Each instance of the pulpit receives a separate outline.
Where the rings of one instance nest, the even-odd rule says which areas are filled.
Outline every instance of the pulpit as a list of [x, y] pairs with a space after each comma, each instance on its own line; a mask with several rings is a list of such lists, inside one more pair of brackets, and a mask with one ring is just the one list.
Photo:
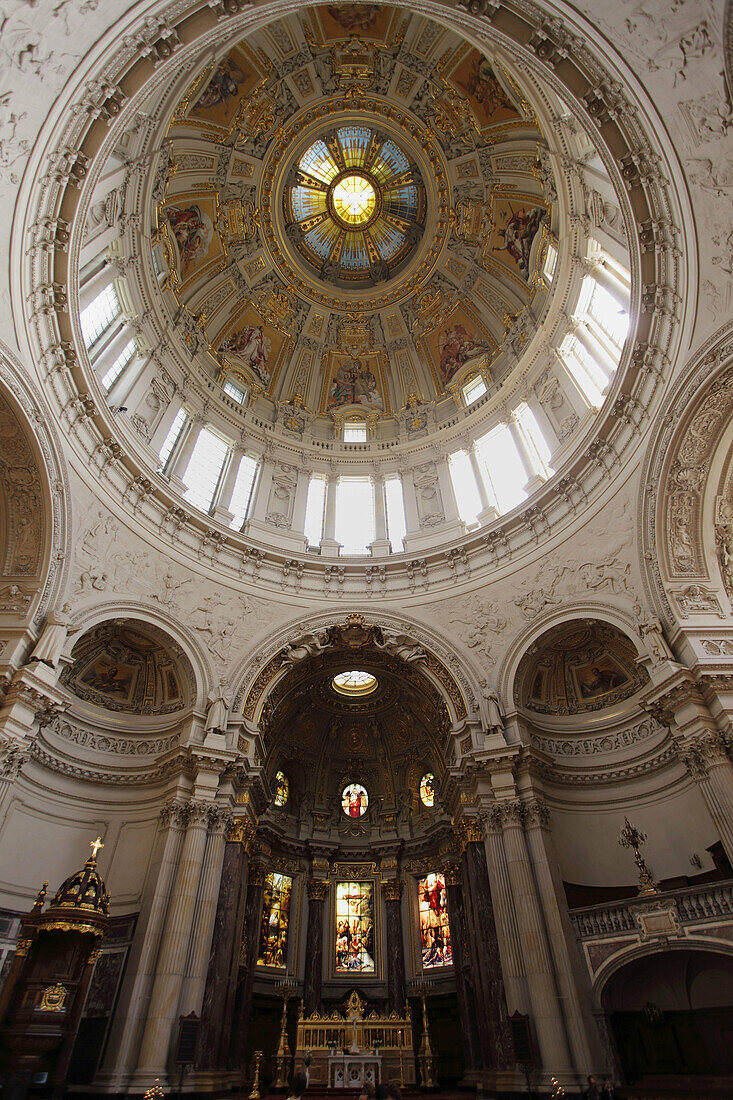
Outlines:
[[22, 1097], [32, 1079], [35, 1086], [57, 1093], [63, 1087], [86, 996], [103, 937], [107, 931], [109, 896], [97, 870], [96, 853], [103, 843], [99, 839], [92, 843], [92, 854], [83, 867], [60, 886], [48, 908], [44, 911], [47, 883], [41, 888], [31, 912], [22, 919], [20, 936], [12, 965], [0, 998], [0, 1030], [3, 1040], [0, 1064], [5, 1088]]

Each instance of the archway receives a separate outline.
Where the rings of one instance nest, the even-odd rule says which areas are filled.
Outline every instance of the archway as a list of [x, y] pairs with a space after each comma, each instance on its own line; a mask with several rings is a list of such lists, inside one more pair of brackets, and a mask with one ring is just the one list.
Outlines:
[[733, 957], [711, 951], [682, 949], [655, 952], [636, 959], [615, 972], [604, 987], [602, 1000], [616, 1045], [620, 1062], [628, 1082], [662, 1086], [666, 1078], [675, 1077], [675, 1087], [682, 1088], [689, 1077], [688, 1088], [704, 1089], [703, 1077], [716, 1077], [715, 1087], [722, 1090], [733, 1081]]
[[[283, 978], [302, 983], [305, 1016], [338, 1013], [354, 988], [366, 1002], [365, 1013], [400, 1018], [416, 988], [411, 983], [429, 976], [432, 986], [427, 1008], [439, 1079], [456, 1082], [470, 1065], [462, 1044], [445, 867], [456, 847], [449, 809], [455, 800], [447, 770], [453, 724], [444, 697], [428, 671], [428, 654], [416, 641], [351, 617], [348, 621], [300, 635], [277, 654], [279, 673], [258, 712], [270, 806], [260, 817], [254, 843], [268, 854], [253, 928], [251, 977], [240, 983], [233, 1029], [238, 1058], [247, 1065], [256, 1047], [265, 1050], [262, 1071], [265, 1080], [278, 1074], [277, 1051], [282, 1005], [278, 1003], [278, 984]], [[325, 1085], [327, 1068], [314, 1040], [311, 1082]], [[286, 1022], [297, 1067], [300, 1056], [298, 1022], [293, 1011]], [[400, 1072], [388, 1042], [382, 1054], [385, 1072]], [[419, 1040], [422, 1007], [418, 999], [412, 1006]]]

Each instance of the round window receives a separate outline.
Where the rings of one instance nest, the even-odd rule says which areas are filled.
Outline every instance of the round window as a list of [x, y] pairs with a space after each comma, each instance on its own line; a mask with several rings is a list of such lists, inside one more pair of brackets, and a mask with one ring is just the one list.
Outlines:
[[359, 818], [366, 812], [368, 805], [368, 795], [366, 790], [362, 785], [355, 783], [351, 783], [344, 790], [342, 794], [342, 807], [345, 814], [351, 818]]
[[371, 694], [376, 688], [378, 684], [376, 677], [365, 671], [351, 670], [340, 673], [333, 677], [332, 686], [339, 694], [355, 697]]

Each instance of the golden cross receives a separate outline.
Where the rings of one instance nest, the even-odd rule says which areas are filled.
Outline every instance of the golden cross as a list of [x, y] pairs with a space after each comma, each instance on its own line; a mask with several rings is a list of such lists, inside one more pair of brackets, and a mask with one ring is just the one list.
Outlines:
[[98, 836], [95, 841], [89, 843], [92, 850], [92, 858], [96, 859], [97, 854], [98, 850], [104, 847], [104, 843], [102, 841], [100, 836]]

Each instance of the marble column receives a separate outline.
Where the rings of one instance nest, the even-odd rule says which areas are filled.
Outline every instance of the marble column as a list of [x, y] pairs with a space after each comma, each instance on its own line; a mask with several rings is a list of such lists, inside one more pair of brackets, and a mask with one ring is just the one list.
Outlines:
[[507, 1017], [505, 993], [495, 924], [483, 833], [478, 821], [470, 819], [462, 823], [460, 834], [463, 851], [463, 878], [476, 993], [479, 1036], [484, 1064], [487, 1069], [513, 1069], [514, 1062]]
[[136, 1088], [149, 1087], [157, 1077], [164, 1078], [167, 1072], [169, 1052], [178, 1015], [180, 994], [196, 907], [196, 902], [207, 836], [209, 804], [192, 800], [187, 807], [188, 822], [177, 873], [166, 918], [145, 1027], [134, 1083]]
[[226, 841], [226, 833], [232, 822], [231, 810], [225, 805], [215, 805], [210, 808], [208, 815], [208, 833], [191, 936], [188, 967], [179, 1006], [180, 1015], [188, 1015], [193, 1012], [200, 1016], [208, 968]]
[[263, 863], [254, 863], [250, 865], [239, 961], [239, 973], [229, 1056], [230, 1063], [237, 1068], [244, 1069], [246, 1065], [246, 1051], [251, 1013], [253, 988], [260, 932], [264, 887], [267, 869]]
[[714, 729], [706, 729], [679, 747], [679, 752], [690, 774], [696, 782], [717, 830], [729, 861], [733, 864], [733, 764], [728, 754], [727, 741], [723, 734]]
[[307, 879], [308, 907], [308, 919], [306, 937], [306, 949], [303, 996], [305, 1013], [309, 1014], [321, 1008], [321, 999], [323, 964], [324, 916], [325, 900], [329, 886], [328, 879], [312, 878]]
[[540, 1060], [546, 1070], [562, 1075], [572, 1073], [572, 1066], [543, 916], [531, 867], [524, 830], [525, 807], [519, 800], [515, 799], [499, 805], [509, 874], [519, 930], [526, 978], [531, 1005], [532, 1022], [538, 1043]]
[[226, 1070], [233, 1017], [248, 880], [248, 857], [245, 843], [235, 840], [230, 840], [226, 843], [208, 973], [201, 1014], [201, 1024], [197, 1054], [197, 1069]]
[[406, 995], [405, 965], [401, 903], [403, 888], [402, 879], [384, 880], [382, 886], [385, 902], [387, 957], [388, 1011], [401, 1014], [405, 1011]]
[[481, 1069], [481, 1058], [479, 1040], [476, 1022], [476, 1010], [467, 980], [471, 970], [471, 956], [461, 880], [460, 864], [453, 862], [444, 868], [454, 973], [456, 982], [456, 996], [460, 1020], [464, 1062], [464, 1072]]
[[545, 922], [574, 1067], [582, 1081], [601, 1063], [601, 1050], [592, 1017], [590, 1000], [587, 991], [587, 973], [581, 957], [569, 916], [567, 903], [552, 840], [549, 811], [543, 800], [539, 798], [525, 804], [525, 820], [527, 843]]
[[180, 857], [187, 820], [188, 803], [171, 800], [165, 804], [160, 814], [160, 831], [162, 835], [162, 853], [156, 880], [153, 887], [147, 923], [142, 931], [143, 938], [133, 984], [127, 1000], [127, 1011], [115, 1014], [102, 1070], [97, 1075], [96, 1081], [103, 1084], [111, 1091], [121, 1091], [127, 1078], [134, 1068], [134, 1053], [146, 1015], [147, 1006], [156, 973], [156, 967], [173, 881]]

